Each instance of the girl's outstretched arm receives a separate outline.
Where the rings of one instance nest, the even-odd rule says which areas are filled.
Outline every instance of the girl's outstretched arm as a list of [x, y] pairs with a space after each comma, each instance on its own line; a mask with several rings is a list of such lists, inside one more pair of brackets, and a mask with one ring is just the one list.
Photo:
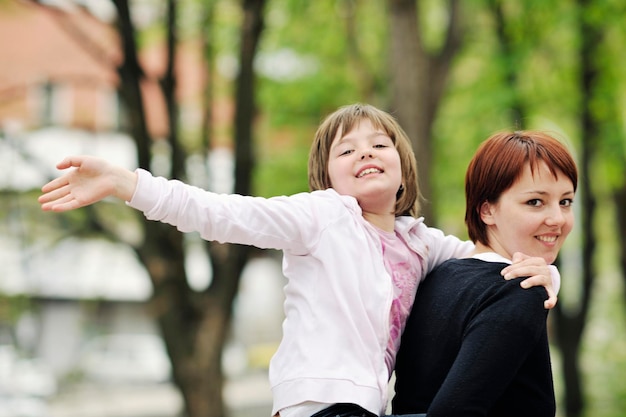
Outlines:
[[41, 189], [43, 193], [38, 199], [42, 210], [59, 212], [71, 210], [90, 205], [110, 196], [116, 197], [125, 201], [130, 200], [136, 187], [137, 178], [135, 173], [126, 169], [109, 163], [105, 160], [91, 156], [70, 156], [58, 163], [56, 167], [61, 170], [70, 169], [59, 177], [45, 184]]

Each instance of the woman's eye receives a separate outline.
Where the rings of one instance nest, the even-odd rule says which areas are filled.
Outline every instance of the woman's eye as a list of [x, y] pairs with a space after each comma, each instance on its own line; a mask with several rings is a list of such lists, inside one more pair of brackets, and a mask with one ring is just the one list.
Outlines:
[[574, 202], [573, 199], [571, 199], [567, 198], [569, 199], [564, 199], [560, 201], [561, 206], [566, 207], [570, 207], [573, 203]]
[[542, 202], [540, 199], [530, 199], [532, 200], [528, 200], [526, 204], [534, 207], [538, 207], [541, 206]]

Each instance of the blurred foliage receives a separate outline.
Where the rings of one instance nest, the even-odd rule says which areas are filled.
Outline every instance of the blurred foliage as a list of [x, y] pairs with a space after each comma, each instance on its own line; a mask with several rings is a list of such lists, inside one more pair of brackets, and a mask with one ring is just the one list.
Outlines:
[[[388, 61], [385, 55], [386, 31], [384, 16], [384, 4], [378, 1], [366, 0], [320, 0], [313, 2], [302, 0], [275, 0], [270, 2], [267, 13], [266, 30], [260, 52], [260, 59], [269, 55], [280, 59], [280, 52], [292, 54], [299, 62], [292, 62], [295, 71], [282, 77], [278, 74], [261, 74], [262, 81], [259, 85], [259, 106], [270, 120], [271, 127], [297, 124], [317, 125], [325, 115], [342, 105], [364, 99], [359, 82], [359, 70], [383, 76]], [[358, 59], [359, 68], [354, 63], [354, 59]], [[350, 44], [353, 35], [355, 45]]]
[[[465, 169], [478, 144], [494, 131], [519, 127], [511, 122], [511, 106], [518, 98], [527, 112], [522, 127], [549, 130], [569, 144], [576, 155], [580, 139], [579, 34], [576, 27], [580, 12], [577, 3], [567, 0], [502, 0], [507, 19], [506, 31], [514, 49], [513, 55], [502, 56], [497, 39], [494, 17], [488, 8], [493, 0], [476, 0], [463, 3], [466, 32], [464, 49], [458, 57], [434, 128], [434, 203], [440, 219], [439, 228], [465, 238], [463, 185]], [[311, 140], [321, 119], [341, 105], [364, 100], [385, 109], [387, 101], [387, 40], [388, 22], [385, 2], [377, 0], [271, 0], [267, 7], [266, 26], [258, 59], [258, 117], [255, 135], [258, 160], [254, 181], [255, 194], [266, 196], [289, 194], [307, 190], [307, 159]], [[594, 61], [601, 74], [594, 91], [593, 107], [595, 116], [602, 122], [601, 160], [595, 161], [593, 184], [599, 200], [597, 261], [600, 274], [583, 346], [583, 369], [588, 399], [585, 417], [622, 417], [626, 408], [626, 317], [623, 283], [617, 264], [617, 234], [626, 232], [615, 229], [615, 209], [609, 197], [613, 188], [624, 185], [626, 168], [622, 162], [626, 156], [626, 62], [621, 55], [626, 36], [626, 3], [622, 0], [593, 0], [594, 11], [582, 17], [602, 24], [606, 32]], [[182, 40], [196, 36], [201, 20], [201, 4], [210, 1], [216, 5], [215, 24], [211, 31], [217, 55], [216, 96], [232, 96], [232, 84], [227, 69], [236, 59], [240, 5], [232, 0], [184, 0], [180, 15]], [[28, 240], [55, 227], [76, 229], [76, 224], [83, 225], [87, 218], [79, 211], [42, 219], [32, 193], [19, 196], [3, 194], [0, 209], [3, 224], [28, 224]], [[437, 46], [446, 17], [443, 0], [421, 1], [423, 32], [428, 45]], [[566, 246], [571, 264], [563, 265], [562, 303], [576, 309], [577, 269], [576, 229]], [[107, 204], [94, 208], [112, 224], [132, 225], [133, 214], [122, 205]], [[140, 45], [145, 46], [162, 39], [162, 26], [152, 26], [141, 31]], [[516, 66], [519, 98], [508, 83], [504, 65]], [[561, 390], [557, 349], [553, 349], [556, 390]], [[13, 314], [1, 298], [0, 320]], [[192, 126], [184, 126], [186, 136], [198, 135]], [[191, 148], [195, 146], [191, 138], [185, 139]], [[21, 299], [15, 308], [23, 308]]]
[[[621, 417], [626, 409], [626, 348], [626, 310], [624, 302], [624, 286], [623, 279], [615, 268], [615, 260], [617, 256], [616, 234], [621, 232], [614, 227], [614, 207], [610, 204], [604, 204], [599, 209], [597, 226], [599, 246], [597, 251], [596, 262], [598, 266], [598, 277], [582, 348], [582, 368], [587, 405], [584, 416]], [[557, 390], [561, 381], [556, 365], [555, 372], [555, 383]], [[563, 275], [567, 280], [575, 276], [574, 270]], [[558, 357], [558, 350], [552, 348], [553, 356]], [[558, 362], [553, 358], [553, 365]]]
[[[465, 237], [463, 184], [465, 169], [478, 144], [493, 132], [506, 129], [527, 128], [547, 130], [566, 142], [576, 155], [579, 144], [579, 112], [582, 105], [579, 90], [579, 42], [577, 29], [578, 7], [574, 2], [555, 0], [503, 1], [503, 7], [507, 15], [507, 30], [514, 49], [513, 55], [504, 57], [495, 38], [495, 23], [485, 1], [464, 2], [467, 30], [464, 51], [457, 58], [452, 78], [434, 129], [435, 173], [435, 202], [443, 230]], [[305, 57], [314, 57], [319, 66], [317, 72], [287, 82], [263, 78], [260, 87], [260, 105], [264, 119], [259, 134], [261, 164], [258, 169], [256, 188], [263, 195], [288, 194], [298, 189], [296, 178], [303, 178], [302, 190], [306, 189], [305, 175], [308, 146], [316, 125], [325, 114], [346, 103], [370, 99], [352, 83], [354, 72], [347, 60], [341, 21], [336, 14], [338, 2], [316, 2], [314, 6], [307, 2], [282, 0], [271, 3], [276, 8], [285, 7], [282, 12], [290, 14], [288, 20], [276, 10], [269, 12], [280, 16], [281, 26], [269, 25], [263, 45], [264, 52], [288, 47]], [[615, 212], [611, 210], [610, 191], [624, 182], [624, 166], [619, 163], [626, 151], [624, 128], [625, 87], [623, 76], [625, 66], [618, 47], [626, 40], [623, 23], [626, 13], [620, 2], [597, 2], [608, 34], [599, 48], [596, 62], [602, 75], [596, 88], [593, 106], [602, 123], [601, 159], [595, 165], [594, 185], [603, 209], [597, 227], [600, 233], [599, 264], [600, 278], [583, 347], [582, 357], [587, 399], [586, 416], [621, 417], [626, 407], [626, 383], [622, 377], [626, 371], [626, 325], [622, 283], [616, 261]], [[378, 40], [366, 42], [372, 71], [385, 71], [382, 59], [376, 64], [376, 56], [383, 57], [385, 53], [386, 20], [376, 19], [359, 35], [375, 33]], [[526, 115], [520, 126], [512, 123], [510, 109], [516, 98], [503, 70], [505, 64], [514, 65], [517, 70], [520, 96]], [[430, 0], [423, 5], [429, 12], [423, 14], [424, 32], [429, 42], [436, 44], [441, 26], [436, 0]], [[576, 308], [579, 269], [575, 267], [564, 270], [563, 301], [572, 308]], [[376, 105], [385, 106], [385, 75], [378, 75]], [[556, 391], [562, 390], [558, 349], [553, 348]], [[352, 2], [363, 8], [374, 7], [369, 1]], [[571, 257], [576, 257], [577, 247], [570, 245]]]
[[[386, 21], [380, 17], [385, 13], [384, 2], [369, 0], [320, 0], [313, 2], [302, 0], [275, 0], [269, 3], [266, 21], [266, 28], [258, 60], [261, 65], [258, 100], [263, 120], [257, 134], [259, 164], [255, 176], [255, 190], [260, 195], [288, 194], [308, 190], [307, 163], [309, 148], [317, 126], [326, 115], [343, 105], [354, 102], [367, 101], [384, 107], [380, 97], [371, 95], [371, 90], [384, 96], [387, 59], [386, 54]], [[272, 71], [261, 64], [272, 60], [277, 66]], [[369, 82], [373, 90], [366, 87]]]
[[[25, 312], [32, 311], [36, 308], [36, 304], [31, 301], [30, 297], [24, 295], [10, 296], [0, 293], [0, 330], [5, 330], [6, 324], [14, 325], [17, 321]], [[7, 342], [0, 337], [0, 345], [1, 345]], [[2, 331], [0, 331], [0, 336], [2, 336]]]

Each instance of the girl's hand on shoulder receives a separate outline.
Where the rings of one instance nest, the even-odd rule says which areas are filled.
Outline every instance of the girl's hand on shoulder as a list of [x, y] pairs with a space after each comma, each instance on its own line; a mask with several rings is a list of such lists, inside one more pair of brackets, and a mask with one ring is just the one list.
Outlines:
[[521, 282], [521, 286], [526, 289], [535, 286], [544, 286], [548, 294], [548, 298], [543, 305], [547, 309], [551, 309], [556, 306], [557, 300], [557, 292], [560, 281], [560, 276], [557, 269], [554, 266], [548, 265], [542, 257], [531, 257], [518, 252], [513, 255], [512, 264], [504, 268], [501, 272], [502, 276], [507, 280], [521, 277], [529, 277]]

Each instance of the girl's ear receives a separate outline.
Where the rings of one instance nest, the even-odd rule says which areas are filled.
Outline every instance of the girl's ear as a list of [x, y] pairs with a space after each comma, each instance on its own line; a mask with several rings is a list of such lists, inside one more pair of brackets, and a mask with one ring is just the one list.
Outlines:
[[487, 225], [492, 225], [495, 223], [494, 216], [494, 205], [486, 201], [481, 204], [480, 211], [480, 216], [482, 221]]
[[404, 185], [402, 184], [401, 184], [396, 194], [396, 199], [400, 198], [400, 197], [403, 193], [405, 189]]

